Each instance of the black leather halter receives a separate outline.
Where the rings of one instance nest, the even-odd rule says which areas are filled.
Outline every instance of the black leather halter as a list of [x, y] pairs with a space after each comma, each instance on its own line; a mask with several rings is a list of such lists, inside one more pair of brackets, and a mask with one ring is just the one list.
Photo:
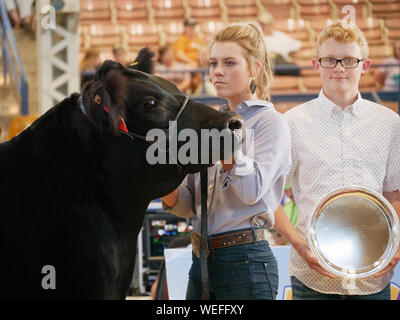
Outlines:
[[[128, 131], [129, 132], [120, 131], [126, 135], [128, 135], [133, 141], [135, 137], [139, 139], [147, 142], [150, 143], [152, 143], [147, 140], [146, 141], [146, 136], [141, 135]], [[187, 96], [185, 96], [185, 98], [176, 116], [173, 121], [177, 121], [185, 108], [190, 98]]]
[[[146, 142], [150, 144], [152, 144], [152, 142], [147, 140], [146, 136], [137, 134], [133, 132], [129, 131], [124, 131], [120, 129], [120, 132], [127, 136], [132, 140], [138, 139]], [[173, 120], [173, 121], [177, 121], [186, 107], [189, 100], [189, 96], [185, 96], [185, 98], [177, 114]], [[86, 110], [84, 104], [83, 106], [82, 96], [80, 96], [78, 101], [79, 105], [80, 108], [85, 115], [87, 115]], [[182, 174], [186, 174], [185, 170], [182, 167], [182, 166], [177, 163], [176, 164], [178, 172]]]
[[[129, 131], [127, 132], [120, 130], [120, 132], [128, 136], [133, 140], [136, 138], [146, 142], [150, 143], [147, 139], [146, 141], [146, 136], [137, 134], [133, 132]], [[185, 108], [190, 98], [187, 96], [185, 96], [185, 98], [176, 116], [173, 121], [177, 121]], [[86, 110], [83, 104], [82, 97], [79, 97], [79, 105], [83, 113], [86, 115]]]

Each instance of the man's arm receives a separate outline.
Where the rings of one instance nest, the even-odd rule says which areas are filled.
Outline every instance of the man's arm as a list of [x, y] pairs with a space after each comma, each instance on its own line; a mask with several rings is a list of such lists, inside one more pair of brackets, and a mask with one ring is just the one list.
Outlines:
[[[400, 221], [400, 190], [395, 190], [397, 191], [389, 192], [383, 192], [383, 196], [388, 200], [395, 210]], [[377, 277], [381, 276], [389, 272], [395, 268], [400, 259], [400, 245], [396, 253], [388, 265], [382, 270], [373, 276]]]
[[312, 269], [327, 277], [331, 278], [335, 278], [336, 276], [322, 268], [317, 259], [312, 253], [310, 249], [306, 240], [302, 238], [293, 226], [290, 221], [283, 209], [281, 204], [275, 212], [275, 223], [274, 228], [289, 241], [294, 248], [305, 261], [309, 266]]

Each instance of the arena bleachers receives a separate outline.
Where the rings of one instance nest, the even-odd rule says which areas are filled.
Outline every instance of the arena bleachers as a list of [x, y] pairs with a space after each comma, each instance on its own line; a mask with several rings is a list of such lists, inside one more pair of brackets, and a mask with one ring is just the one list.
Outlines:
[[[106, 57], [114, 44], [119, 43], [133, 56], [141, 47], [148, 46], [155, 49], [162, 45], [175, 41], [183, 31], [183, 22], [185, 18], [193, 17], [198, 21], [197, 31], [203, 38], [233, 21], [257, 21], [262, 15], [272, 17], [272, 27], [302, 42], [301, 48], [290, 57], [299, 67], [309, 67], [301, 70], [301, 77], [277, 76], [273, 84], [271, 94], [317, 93], [321, 86], [318, 73], [311, 68], [311, 59], [316, 55], [315, 42], [320, 31], [335, 20], [354, 12], [355, 23], [364, 31], [370, 46], [370, 56], [373, 60], [373, 64], [379, 64], [386, 58], [392, 55], [392, 42], [400, 39], [400, 0], [385, 1], [379, 0], [104, 0], [81, 0], [81, 49], [98, 48]], [[370, 91], [378, 89], [373, 77], [374, 69], [370, 69], [361, 79], [360, 90]]]

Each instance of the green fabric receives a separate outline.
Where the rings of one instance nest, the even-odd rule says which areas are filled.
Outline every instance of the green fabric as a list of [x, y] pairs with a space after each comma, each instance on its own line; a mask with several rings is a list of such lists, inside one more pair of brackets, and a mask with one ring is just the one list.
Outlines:
[[283, 207], [283, 208], [289, 219], [292, 225], [295, 226], [297, 222], [298, 212], [297, 207], [293, 201], [288, 201]]

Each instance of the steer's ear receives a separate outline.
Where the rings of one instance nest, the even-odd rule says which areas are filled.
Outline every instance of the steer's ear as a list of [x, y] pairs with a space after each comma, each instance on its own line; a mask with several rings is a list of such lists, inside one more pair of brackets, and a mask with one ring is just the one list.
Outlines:
[[147, 46], [139, 51], [138, 55], [134, 62], [130, 63], [128, 67], [128, 68], [138, 70], [143, 72], [152, 74], [154, 71], [154, 62], [153, 60], [154, 54]]
[[[124, 86], [119, 80], [118, 73], [114, 73], [114, 76], [112, 76], [104, 82], [92, 81], [86, 84], [82, 91], [82, 98], [85, 111], [88, 117], [100, 131], [107, 131], [116, 135], [120, 134], [119, 127], [120, 122], [124, 117], [124, 106], [122, 102], [124, 100], [120, 96]], [[108, 75], [113, 72], [111, 71]]]

